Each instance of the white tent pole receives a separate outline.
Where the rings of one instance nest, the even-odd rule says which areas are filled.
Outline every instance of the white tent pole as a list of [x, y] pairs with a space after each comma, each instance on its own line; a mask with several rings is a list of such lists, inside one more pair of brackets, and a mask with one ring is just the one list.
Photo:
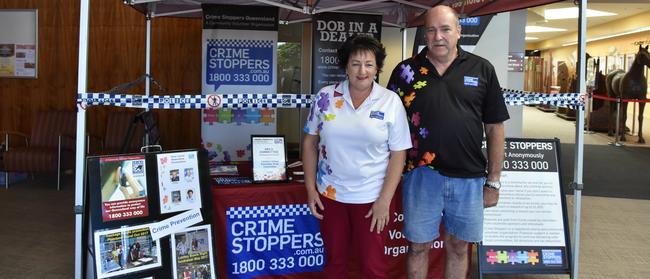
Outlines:
[[406, 59], [407, 55], [407, 45], [406, 47], [407, 41], [407, 28], [402, 28], [402, 61]]
[[146, 16], [146, 61], [145, 70], [146, 76], [145, 91], [145, 95], [148, 96], [150, 95], [150, 84], [151, 76], [150, 65], [151, 43], [151, 17], [148, 13]]
[[[77, 104], [76, 139], [75, 172], [75, 204], [74, 208], [75, 216], [75, 279], [82, 279], [82, 239], [83, 217], [83, 204], [85, 161], [85, 150], [86, 109]], [[87, 89], [87, 72], [88, 50], [89, 16], [90, 0], [80, 0], [80, 14], [78, 60], [78, 82], [77, 93], [85, 93]]]
[[[150, 72], [151, 54], [151, 13], [146, 14], [146, 60], [145, 71], [146, 75], [145, 90], [145, 94], [147, 97], [150, 96], [151, 70]], [[149, 137], [148, 132], [144, 139], [144, 146], [149, 146]], [[149, 111], [148, 107], [144, 110]]]
[[[575, 279], [579, 278], [580, 233], [581, 199], [581, 192], [583, 188], [584, 131], [584, 107], [578, 107], [576, 119], [576, 141], [574, 167], [574, 180], [573, 184], [574, 192], [574, 220], [573, 251], [572, 278]], [[587, 0], [580, 0], [579, 13], [578, 53], [579, 52], [578, 74], [579, 92], [577, 93], [584, 94], [586, 91], [585, 71], [586, 59], [586, 18]]]

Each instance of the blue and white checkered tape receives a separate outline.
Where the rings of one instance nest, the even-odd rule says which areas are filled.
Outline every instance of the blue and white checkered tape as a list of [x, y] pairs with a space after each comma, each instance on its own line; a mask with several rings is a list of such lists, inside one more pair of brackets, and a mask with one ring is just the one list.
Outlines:
[[562, 93], [554, 94], [531, 92], [525, 92], [520, 90], [502, 89], [505, 103], [510, 106], [529, 105], [551, 105], [574, 108], [584, 106], [583, 96], [578, 93]]
[[109, 105], [123, 107], [161, 109], [202, 109], [209, 108], [213, 109], [222, 108], [308, 108], [312, 100], [312, 95], [304, 94], [222, 94], [196, 95], [159, 95], [151, 96], [120, 94], [94, 93], [78, 93], [77, 103], [88, 105]]
[[208, 41], [208, 46], [223, 47], [256, 47], [267, 48], [272, 47], [277, 43], [272, 40], [249, 40], [227, 39], [212, 39]]
[[287, 205], [277, 205], [257, 206], [229, 207], [226, 211], [226, 217], [230, 219], [261, 218], [276, 217], [297, 216], [312, 215], [307, 204], [289, 204]]
[[222, 107], [227, 108], [308, 108], [312, 100], [312, 95], [302, 94], [257, 94], [253, 93], [251, 94], [225, 94], [221, 95], [222, 101]]
[[[122, 94], [94, 93], [79, 93], [77, 100], [78, 104], [93, 105], [107, 105], [125, 107], [157, 109], [198, 109], [239, 108], [243, 109], [254, 108], [309, 108], [315, 95], [307, 94], [294, 94], [272, 93], [268, 94], [256, 93], [226, 94], [192, 95], [164, 95], [150, 96]], [[505, 103], [511, 106], [544, 104], [567, 107], [582, 107], [584, 104], [582, 95], [578, 93], [566, 93], [552, 94], [520, 91], [518, 90], [502, 89]]]

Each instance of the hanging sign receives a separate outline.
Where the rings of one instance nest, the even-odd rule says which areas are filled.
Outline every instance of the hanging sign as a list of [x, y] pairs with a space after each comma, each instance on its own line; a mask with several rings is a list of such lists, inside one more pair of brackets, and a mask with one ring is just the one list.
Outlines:
[[264, 6], [203, 4], [202, 70], [202, 94], [210, 97], [205, 108], [202, 112], [202, 145], [209, 152], [208, 159], [213, 162], [246, 161], [251, 159], [250, 138], [251, 134], [276, 134], [276, 116], [275, 109], [260, 109], [254, 102], [259, 100], [249, 99], [253, 106], [245, 108], [222, 108], [224, 100], [215, 96], [242, 94], [268, 94], [277, 92], [277, 74], [278, 7]]
[[351, 36], [357, 34], [366, 34], [372, 36], [378, 40], [381, 40], [381, 33], [382, 15], [338, 13], [320, 13], [315, 15], [312, 24], [313, 28], [312, 35], [312, 86], [311, 90], [312, 94], [316, 93], [323, 87], [340, 82], [346, 79], [345, 70], [338, 67], [337, 49]]

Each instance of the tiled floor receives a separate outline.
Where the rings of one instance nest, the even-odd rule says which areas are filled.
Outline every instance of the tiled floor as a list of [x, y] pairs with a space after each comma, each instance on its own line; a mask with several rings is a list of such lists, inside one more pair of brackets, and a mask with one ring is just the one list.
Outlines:
[[[0, 278], [74, 278], [74, 221], [73, 208], [74, 192], [71, 179], [68, 175], [63, 188], [59, 193], [51, 180], [39, 178], [28, 185], [17, 185], [8, 190], [0, 189]], [[621, 199], [583, 196], [581, 209], [580, 278], [650, 278], [650, 258], [647, 253], [650, 249], [650, 219], [647, 214], [650, 210], [650, 200]], [[563, 120], [550, 113], [544, 113], [533, 108], [524, 107], [524, 136], [532, 138], [560, 138], [563, 143], [573, 142], [575, 138], [575, 130], [573, 122]], [[485, 278], [568, 278], [568, 275], [490, 275]], [[606, 144], [611, 140], [601, 134], [589, 134], [584, 136], [586, 144]], [[567, 196], [568, 213], [573, 228], [574, 196]], [[477, 278], [476, 269], [472, 269], [471, 277]]]

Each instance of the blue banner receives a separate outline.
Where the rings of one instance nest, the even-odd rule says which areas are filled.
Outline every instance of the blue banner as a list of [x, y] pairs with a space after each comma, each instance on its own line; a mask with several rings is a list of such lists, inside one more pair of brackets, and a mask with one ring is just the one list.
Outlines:
[[229, 207], [226, 212], [227, 236], [227, 254], [228, 278], [242, 278], [246, 279], [259, 276], [289, 274], [305, 272], [318, 272], [322, 271], [325, 255], [318, 220], [311, 215], [307, 204], [292, 204], [286, 205]]
[[273, 54], [275, 41], [269, 40], [261, 40], [213, 39], [208, 41], [206, 50], [207, 64], [205, 80], [207, 84], [214, 85], [214, 92], [221, 85], [270, 85], [273, 81]]

